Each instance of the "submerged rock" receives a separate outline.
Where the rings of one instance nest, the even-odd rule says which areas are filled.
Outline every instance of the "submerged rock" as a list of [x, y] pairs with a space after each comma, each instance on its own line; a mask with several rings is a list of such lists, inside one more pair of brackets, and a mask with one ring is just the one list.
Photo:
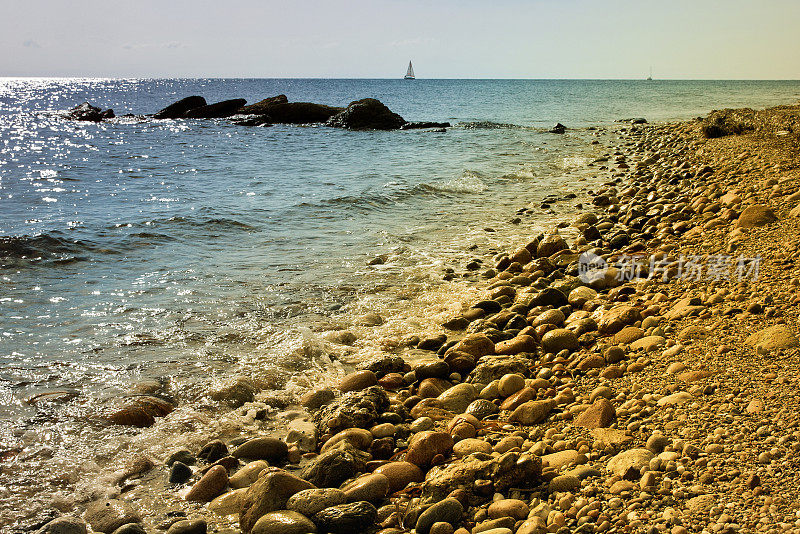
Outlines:
[[155, 417], [162, 417], [171, 413], [174, 407], [171, 403], [161, 398], [149, 396], [139, 396], [132, 399], [130, 403], [108, 417], [108, 421], [113, 424], [140, 427], [148, 427], [155, 423]]
[[388, 130], [397, 129], [404, 125], [406, 122], [401, 116], [393, 112], [381, 102], [376, 99], [370, 98], [360, 100], [351, 102], [345, 110], [338, 114], [330, 118], [326, 124], [330, 126], [358, 130], [372, 129], [379, 130]]
[[230, 117], [232, 123], [241, 126], [248, 126], [267, 127], [272, 126], [272, 118], [268, 115], [242, 115], [238, 114]]
[[435, 122], [424, 121], [420, 122], [407, 122], [399, 128], [403, 130], [422, 129], [437, 128], [435, 129], [451, 127], [451, 123], [447, 122]]

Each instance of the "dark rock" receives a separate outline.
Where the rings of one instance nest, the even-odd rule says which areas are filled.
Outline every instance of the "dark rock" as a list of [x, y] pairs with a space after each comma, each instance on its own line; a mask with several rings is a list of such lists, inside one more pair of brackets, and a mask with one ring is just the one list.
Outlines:
[[185, 118], [199, 118], [203, 119], [228, 117], [237, 114], [246, 103], [246, 99], [231, 99], [199, 107], [188, 110], [184, 115]]
[[421, 340], [417, 346], [418, 349], [424, 350], [437, 351], [447, 340], [446, 334], [440, 334], [435, 336], [425, 338]]
[[257, 115], [266, 114], [266, 109], [271, 106], [279, 104], [288, 104], [288, 99], [284, 93], [276, 96], [267, 98], [253, 104], [244, 107], [242, 112], [248, 114], [253, 114]]
[[373, 386], [360, 391], [348, 392], [338, 400], [323, 407], [313, 414], [313, 420], [320, 435], [329, 433], [334, 434], [351, 427], [370, 428], [378, 417], [382, 413], [389, 407], [389, 401], [386, 393], [381, 386]]
[[449, 377], [451, 371], [449, 366], [444, 360], [432, 360], [430, 361], [423, 361], [415, 367], [414, 372], [417, 381], [421, 381], [430, 378], [440, 378], [445, 379]]
[[712, 111], [704, 121], [701, 126], [701, 130], [704, 135], [709, 138], [715, 138], [732, 135], [740, 135], [755, 130], [755, 113], [752, 109], [746, 108], [734, 110], [730, 109], [718, 110]]
[[502, 306], [497, 301], [493, 300], [484, 300], [478, 302], [472, 306], [473, 308], [482, 309], [488, 314], [496, 313], [502, 310]]
[[417, 520], [415, 529], [418, 534], [429, 534], [433, 524], [439, 522], [444, 522], [448, 523], [455, 528], [459, 525], [464, 511], [463, 506], [456, 498], [447, 498], [434, 504], [422, 513]]
[[346, 441], [342, 441], [334, 447], [314, 458], [300, 471], [300, 477], [318, 487], [338, 487], [346, 480], [365, 470], [366, 466], [365, 454]]
[[173, 484], [181, 484], [189, 480], [193, 474], [191, 468], [185, 464], [179, 461], [175, 461], [172, 465], [170, 469], [169, 478], [169, 482]]
[[435, 122], [424, 121], [420, 122], [407, 122], [399, 128], [403, 130], [418, 129], [424, 129], [435, 128], [437, 129], [450, 127], [452, 125], [448, 122]]
[[405, 362], [402, 357], [393, 355], [386, 355], [382, 356], [377, 356], [370, 359], [359, 367], [360, 370], [369, 370], [376, 374], [376, 376], [381, 377], [389, 373], [398, 373], [403, 372], [405, 366]]
[[196, 461], [195, 457], [191, 453], [191, 452], [185, 449], [181, 449], [172, 453], [168, 458], [165, 463], [168, 466], [172, 466], [176, 462], [181, 462], [187, 465], [194, 465]]
[[267, 127], [272, 126], [272, 118], [268, 115], [239, 115], [231, 117], [231, 122], [236, 125], [243, 126], [254, 126]]
[[567, 296], [559, 290], [554, 288], [545, 288], [545, 289], [533, 296], [527, 303], [528, 306], [532, 308], [538, 306], [544, 306], [559, 307], [568, 304]]
[[100, 122], [104, 119], [114, 117], [114, 113], [111, 109], [104, 111], [99, 108], [100, 107], [93, 106], [87, 102], [81, 104], [70, 109], [66, 114], [66, 118], [79, 121]]
[[399, 129], [406, 121], [402, 117], [392, 111], [378, 100], [370, 98], [360, 100], [351, 102], [345, 110], [329, 119], [327, 125], [335, 127], [345, 128], [355, 130], [363, 130], [367, 129], [384, 130]]
[[563, 124], [559, 123], [557, 123], [557, 125], [552, 128], [549, 132], [550, 133], [561, 134], [565, 133], [566, 129], [566, 128]]
[[235, 458], [257, 460], [265, 460], [273, 464], [277, 463], [285, 459], [288, 453], [288, 445], [276, 437], [259, 437], [248, 440], [237, 447], [232, 454]]
[[175, 119], [183, 117], [186, 112], [193, 109], [203, 107], [207, 105], [206, 100], [200, 96], [189, 96], [171, 104], [154, 114], [152, 118], [159, 119]]
[[212, 463], [228, 455], [228, 448], [224, 443], [218, 440], [214, 440], [205, 445], [198, 454], [197, 458], [205, 461], [209, 463]]
[[366, 532], [374, 523], [377, 517], [377, 510], [373, 505], [365, 501], [360, 501], [352, 503], [337, 505], [325, 509], [317, 513], [312, 519], [322, 533], [340, 534], [351, 534], [359, 532]]
[[344, 108], [311, 103], [301, 102], [288, 103], [283, 95], [264, 100], [255, 104], [241, 108], [237, 113], [255, 115], [268, 115], [274, 124], [305, 124], [325, 122], [331, 117], [341, 112]]

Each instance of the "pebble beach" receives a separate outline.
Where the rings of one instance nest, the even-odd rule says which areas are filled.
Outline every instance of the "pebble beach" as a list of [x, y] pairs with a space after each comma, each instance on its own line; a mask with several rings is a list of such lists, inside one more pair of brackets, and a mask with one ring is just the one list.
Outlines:
[[[526, 207], [516, 213], [520, 246], [502, 250], [474, 250], [474, 259], [446, 272], [466, 298], [459, 308], [437, 306], [436, 293], [412, 296], [431, 311], [417, 330], [401, 329], [391, 315], [367, 312], [334, 329], [320, 327], [313, 335], [337, 348], [344, 376], [329, 384], [314, 384], [288, 399], [272, 399], [251, 376], [235, 377], [208, 394], [226, 410], [207, 412], [209, 419], [187, 422], [159, 395], [162, 383], [142, 382], [133, 401], [110, 417], [112, 423], [140, 427], [171, 421], [189, 432], [206, 423], [203, 443], [170, 447], [164, 456], [133, 455], [123, 468], [108, 474], [115, 491], [54, 505], [53, 511], [14, 527], [11, 532], [139, 534], [204, 534], [416, 533], [421, 534], [715, 533], [800, 532], [800, 407], [796, 394], [800, 364], [800, 266], [797, 261], [800, 244], [800, 105], [761, 110], [725, 110], [694, 121], [650, 124], [639, 119], [596, 131], [595, 185], [560, 201], [581, 206], [545, 232], [526, 232]], [[374, 356], [364, 362], [349, 357], [368, 345]]]

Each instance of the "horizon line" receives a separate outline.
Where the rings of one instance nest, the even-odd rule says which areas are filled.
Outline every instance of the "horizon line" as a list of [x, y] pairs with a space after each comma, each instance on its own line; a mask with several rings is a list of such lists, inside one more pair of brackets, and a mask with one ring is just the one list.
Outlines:
[[197, 80], [370, 80], [429, 81], [452, 80], [474, 81], [481, 80], [492, 81], [497, 80], [520, 81], [656, 81], [777, 81], [800, 82], [800, 78], [686, 78], [670, 77], [649, 79], [640, 77], [634, 78], [614, 77], [610, 78], [554, 77], [531, 78], [525, 77], [482, 77], [474, 78], [446, 77], [434, 78], [418, 77], [413, 80], [405, 80], [401, 77], [337, 77], [305, 76], [175, 76], [171, 77], [163, 76], [121, 76], [113, 75], [109, 76], [89, 75], [0, 75], [0, 79], [91, 79], [124, 80], [132, 79], [147, 80], [169, 80], [174, 79]]

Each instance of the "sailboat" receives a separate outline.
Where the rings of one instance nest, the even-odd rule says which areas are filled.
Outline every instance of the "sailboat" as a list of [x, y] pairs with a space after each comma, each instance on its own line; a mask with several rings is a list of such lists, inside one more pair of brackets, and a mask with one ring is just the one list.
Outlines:
[[415, 77], [411, 61], [409, 61], [407, 72], [404, 77], [404, 79], [409, 80], [413, 80], [416, 78]]
[[650, 73], [648, 77], [647, 76], [646, 81], [653, 81], [652, 74], [652, 67], [650, 67]]

